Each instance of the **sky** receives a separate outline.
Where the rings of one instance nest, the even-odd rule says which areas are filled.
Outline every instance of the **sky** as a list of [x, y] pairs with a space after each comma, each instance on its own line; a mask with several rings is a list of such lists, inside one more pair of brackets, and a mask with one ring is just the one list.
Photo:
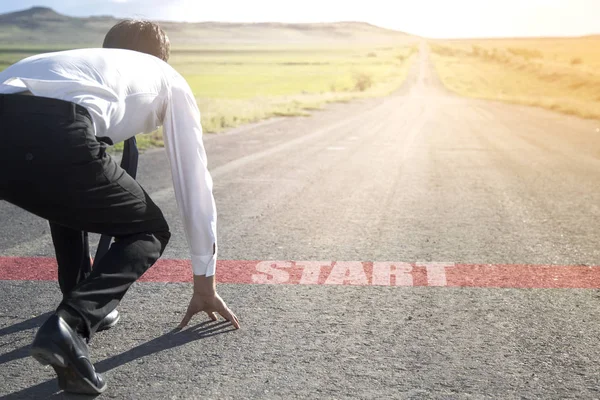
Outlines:
[[358, 1], [346, 0], [303, 0], [294, 2], [283, 0], [216, 0], [211, 2], [200, 0], [0, 0], [0, 13], [15, 11], [35, 6], [51, 7], [58, 12], [72, 16], [109, 15], [117, 17], [133, 17], [153, 19], [195, 22], [205, 21], [240, 22], [309, 22], [364, 21], [380, 26], [432, 38], [499, 37], [547, 36], [574, 36], [600, 33], [600, 0], [365, 0]]

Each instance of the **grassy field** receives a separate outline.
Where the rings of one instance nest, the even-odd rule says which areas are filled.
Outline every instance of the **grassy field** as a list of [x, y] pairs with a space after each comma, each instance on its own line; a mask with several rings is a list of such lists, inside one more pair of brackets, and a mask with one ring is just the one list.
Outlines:
[[460, 95], [537, 106], [586, 118], [600, 118], [600, 37], [548, 39], [506, 39], [484, 40], [440, 41], [430, 43], [437, 72], [445, 86]]
[[400, 86], [405, 77], [415, 47], [347, 48], [301, 48], [241, 49], [204, 53], [200, 51], [174, 53], [171, 64], [185, 76], [197, 97], [203, 116], [203, 126], [207, 132], [214, 132], [243, 123], [273, 116], [288, 115], [305, 115], [308, 110], [322, 107], [325, 103], [333, 101], [346, 101], [353, 98], [388, 94]]
[[[399, 87], [405, 79], [410, 62], [416, 50], [416, 45], [406, 44], [397, 46], [366, 46], [344, 47], [263, 46], [257, 45], [188, 47], [174, 48], [169, 63], [186, 78], [195, 94], [202, 114], [202, 123], [205, 132], [216, 132], [242, 124], [276, 116], [302, 116], [331, 102], [342, 102], [357, 98], [387, 95]], [[20, 48], [5, 46], [0, 52], [0, 69], [30, 55], [50, 50], [59, 50], [61, 46]], [[160, 131], [149, 135], [138, 136], [138, 141], [141, 148], [158, 146], [162, 144]]]

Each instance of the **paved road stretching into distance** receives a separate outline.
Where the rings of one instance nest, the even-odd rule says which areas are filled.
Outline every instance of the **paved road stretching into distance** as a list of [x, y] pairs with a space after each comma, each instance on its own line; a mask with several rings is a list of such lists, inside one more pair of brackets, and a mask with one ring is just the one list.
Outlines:
[[[169, 168], [163, 150], [150, 151], [141, 157], [139, 180], [164, 211], [175, 235], [151, 280], [135, 284], [120, 306], [122, 320], [115, 329], [97, 335], [91, 345], [93, 358], [110, 383], [105, 398], [274, 398], [417, 398], [600, 398], [600, 275], [600, 123], [527, 107], [461, 98], [446, 91], [438, 80], [426, 49], [421, 50], [402, 89], [389, 97], [332, 105], [310, 117], [276, 119], [205, 137], [219, 215], [219, 259], [220, 292], [240, 318], [243, 329], [234, 332], [228, 324], [209, 323], [199, 316], [186, 331], [171, 333], [183, 315], [190, 293], [188, 264], [180, 260], [189, 258], [171, 187]], [[0, 321], [0, 395], [10, 399], [59, 397], [52, 370], [43, 368], [26, 355], [35, 330], [60, 300], [57, 283], [39, 276], [53, 273], [51, 244], [46, 222], [0, 202]]]

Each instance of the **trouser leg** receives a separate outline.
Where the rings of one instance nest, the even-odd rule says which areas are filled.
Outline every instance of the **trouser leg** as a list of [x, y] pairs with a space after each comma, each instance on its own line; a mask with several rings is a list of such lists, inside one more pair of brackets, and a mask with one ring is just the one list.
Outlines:
[[168, 231], [149, 233], [141, 233], [123, 236], [116, 241], [87, 278], [82, 281], [64, 296], [63, 300], [58, 308], [72, 313], [73, 309], [82, 319], [83, 332], [89, 339], [94, 334], [103, 318], [109, 313], [116, 308], [129, 288], [161, 255], [168, 242], [170, 235]]
[[62, 293], [67, 294], [80, 282], [84, 280], [91, 273], [91, 264], [88, 235], [87, 232], [62, 226], [50, 221], [50, 230], [58, 266], [58, 281]]
[[[137, 182], [123, 171], [109, 156], [104, 156], [101, 168], [109, 173], [103, 174], [108, 178], [103, 182], [97, 182], [84, 190], [75, 191], [76, 195], [63, 197], [51, 192], [56, 200], [50, 205], [31, 202], [39, 196], [9, 196], [7, 200], [20, 207], [60, 225], [75, 230], [80, 230], [110, 235], [117, 239], [87, 277], [75, 285], [69, 292], [65, 292], [60, 308], [77, 312], [82, 319], [84, 334], [89, 337], [95, 332], [101, 320], [116, 307], [131, 285], [160, 257], [170, 237], [169, 228], [160, 210]], [[69, 193], [69, 185], [59, 184], [61, 193]], [[35, 186], [36, 190], [46, 191], [45, 187]]]
[[[50, 229], [58, 265], [58, 280], [61, 291], [64, 294], [69, 293], [76, 285], [87, 277], [91, 272], [92, 265], [89, 243], [88, 233], [61, 226], [54, 223], [50, 222]], [[139, 154], [135, 136], [125, 140], [122, 158], [120, 165], [131, 177], [136, 178]], [[97, 263], [102, 256], [107, 252], [113, 238], [105, 235], [101, 237], [95, 256], [94, 263]], [[112, 146], [113, 142], [104, 138], [105, 143], [108, 142]]]

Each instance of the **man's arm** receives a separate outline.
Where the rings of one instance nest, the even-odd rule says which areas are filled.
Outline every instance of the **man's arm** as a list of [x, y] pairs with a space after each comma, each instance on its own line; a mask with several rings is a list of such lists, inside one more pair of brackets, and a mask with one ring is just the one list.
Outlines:
[[217, 212], [212, 190], [213, 182], [207, 167], [207, 159], [202, 138], [202, 128], [200, 122], [200, 114], [194, 97], [183, 77], [177, 77], [172, 84], [163, 125], [163, 136], [170, 165], [175, 194], [191, 255], [193, 274], [198, 275], [211, 276], [215, 274], [215, 268], [217, 252], [216, 234]]
[[207, 167], [207, 159], [202, 139], [202, 128], [200, 122], [200, 114], [194, 97], [188, 85], [182, 77], [176, 77], [172, 85], [163, 125], [163, 135], [170, 164], [175, 194], [190, 249], [194, 276], [194, 292], [186, 314], [179, 327], [186, 325], [194, 314], [204, 311], [215, 321], [217, 312], [232, 323], [235, 327], [240, 328], [237, 319], [217, 293], [215, 286], [215, 275], [217, 252], [216, 229], [217, 211], [212, 191], [213, 183]]

